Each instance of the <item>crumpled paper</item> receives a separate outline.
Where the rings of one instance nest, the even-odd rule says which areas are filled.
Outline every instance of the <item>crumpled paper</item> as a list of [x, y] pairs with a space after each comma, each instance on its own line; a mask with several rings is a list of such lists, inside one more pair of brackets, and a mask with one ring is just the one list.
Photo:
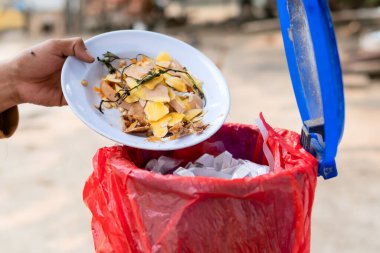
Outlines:
[[247, 160], [238, 159], [234, 159], [231, 153], [226, 151], [215, 157], [208, 154], [203, 155], [195, 161], [189, 163], [184, 167], [175, 168], [182, 162], [179, 160], [163, 156], [158, 159], [154, 159], [148, 162], [146, 169], [159, 173], [164, 174], [171, 170], [176, 170], [172, 173], [175, 175], [193, 177], [197, 176], [230, 179], [234, 179], [248, 177], [254, 177], [269, 173], [269, 166], [257, 164]]
[[148, 170], [159, 173], [164, 174], [174, 170], [173, 175], [193, 177], [198, 176], [219, 178], [230, 179], [234, 179], [248, 177], [254, 177], [268, 173], [274, 169], [274, 158], [266, 142], [268, 138], [268, 133], [266, 128], [265, 128], [261, 119], [257, 119], [256, 123], [263, 137], [263, 152], [267, 159], [269, 166], [257, 164], [247, 160], [238, 159], [234, 159], [231, 153], [226, 151], [215, 157], [208, 154], [204, 154], [194, 162], [190, 162], [184, 167], [176, 168], [183, 162], [180, 160], [162, 156], [158, 159], [154, 159], [148, 162], [145, 168]]
[[173, 170], [181, 164], [182, 160], [170, 158], [165, 156], [162, 156], [157, 159], [153, 159], [148, 162], [145, 167], [146, 169], [156, 173], [165, 174]]

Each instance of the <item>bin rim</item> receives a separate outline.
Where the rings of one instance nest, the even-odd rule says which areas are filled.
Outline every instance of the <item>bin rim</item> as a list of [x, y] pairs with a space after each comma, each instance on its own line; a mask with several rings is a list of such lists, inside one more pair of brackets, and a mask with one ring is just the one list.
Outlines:
[[[223, 187], [240, 188], [235, 186], [243, 186], [247, 188], [247, 190], [256, 187], [260, 187], [261, 183], [264, 182], [280, 179], [286, 176], [293, 176], [298, 173], [317, 176], [318, 161], [309, 153], [301, 147], [292, 147], [287, 143], [282, 143], [282, 145], [286, 145], [289, 153], [290, 153], [295, 157], [299, 157], [297, 163], [290, 169], [285, 168], [266, 174], [251, 178], [229, 179], [215, 178], [198, 176], [194, 177], [183, 177], [170, 174], [164, 175], [146, 170], [132, 162], [134, 159], [128, 152], [129, 149], [134, 150], [135, 148], [119, 145], [99, 149], [98, 153], [103, 149], [108, 149], [113, 155], [108, 162], [113, 165], [113, 171], [109, 173], [115, 173], [123, 177], [133, 177], [136, 181], [139, 177], [141, 184], [147, 184], [158, 188], [162, 187], [167, 188], [170, 184], [173, 191], [182, 192], [189, 187], [196, 185], [206, 187], [209, 185], [218, 185], [219, 182]], [[234, 123], [227, 123], [222, 126], [233, 128], [238, 126], [239, 127], [249, 128], [258, 132], [259, 132], [257, 126], [248, 124]], [[282, 139], [281, 133], [284, 131], [298, 136], [298, 134], [288, 130], [282, 129], [274, 129], [275, 139]], [[193, 194], [201, 194], [202, 192], [197, 191]], [[96, 154], [93, 161], [96, 162], [97, 156]], [[130, 164], [137, 168], [135, 169], [131, 168]], [[304, 159], [308, 156], [313, 159]], [[150, 150], [143, 150], [149, 152], [154, 152]], [[308, 167], [304, 165], [308, 163]], [[183, 187], [184, 184], [188, 187]]]

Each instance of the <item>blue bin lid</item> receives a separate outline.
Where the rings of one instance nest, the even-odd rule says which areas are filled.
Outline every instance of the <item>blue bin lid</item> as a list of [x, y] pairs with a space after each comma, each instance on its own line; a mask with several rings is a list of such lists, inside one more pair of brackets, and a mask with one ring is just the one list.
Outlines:
[[301, 144], [310, 152], [317, 157], [319, 164], [319, 174], [326, 179], [337, 176], [335, 160], [338, 145], [342, 136], [344, 127], [344, 97], [342, 75], [334, 29], [327, 0], [278, 0], [278, 7], [282, 32], [288, 64], [295, 95], [303, 123]]

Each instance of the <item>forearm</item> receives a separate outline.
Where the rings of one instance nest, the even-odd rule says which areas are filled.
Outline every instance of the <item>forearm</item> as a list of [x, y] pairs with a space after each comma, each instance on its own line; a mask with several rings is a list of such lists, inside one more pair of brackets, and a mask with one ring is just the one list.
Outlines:
[[9, 61], [1, 61], [0, 64], [0, 113], [5, 111], [17, 105], [18, 103], [18, 98], [14, 78], [14, 68], [16, 67], [11, 65], [13, 64]]

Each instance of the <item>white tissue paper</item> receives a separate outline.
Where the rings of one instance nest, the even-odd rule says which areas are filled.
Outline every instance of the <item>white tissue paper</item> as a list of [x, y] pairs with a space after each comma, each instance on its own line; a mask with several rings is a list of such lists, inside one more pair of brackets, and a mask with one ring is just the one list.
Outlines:
[[176, 159], [171, 158], [163, 156], [162, 156], [158, 158], [160, 159], [153, 159], [148, 162], [145, 167], [146, 169], [157, 173], [164, 174], [165, 174], [171, 170], [173, 170], [178, 167], [181, 163], [183, 161]]
[[[264, 139], [263, 146], [263, 152], [267, 159], [269, 166], [257, 164], [247, 160], [238, 159], [234, 159], [231, 153], [225, 151], [217, 156], [215, 157], [208, 154], [203, 155], [195, 161], [189, 163], [184, 167], [176, 168], [183, 162], [180, 160], [162, 156], [158, 159], [154, 159], [148, 162], [146, 169], [157, 173], [164, 174], [174, 170], [173, 175], [192, 177], [198, 176], [218, 178], [231, 179], [250, 177], [254, 177], [269, 173], [269, 172], [274, 170], [274, 158], [266, 142], [268, 138], [268, 133], [261, 119], [257, 119], [256, 123]], [[220, 142], [215, 143], [215, 147], [224, 149], [224, 144]]]
[[[198, 176], [228, 179], [234, 179], [248, 177], [254, 177], [265, 174], [269, 172], [269, 166], [256, 164], [247, 160], [238, 159], [234, 159], [231, 153], [226, 151], [215, 157], [208, 154], [203, 155], [195, 161], [189, 163], [184, 167], [177, 168], [173, 173], [174, 175], [192, 177]], [[146, 165], [146, 169], [159, 173], [164, 174], [178, 166], [182, 162], [179, 160], [163, 156], [158, 159], [153, 159]]]

